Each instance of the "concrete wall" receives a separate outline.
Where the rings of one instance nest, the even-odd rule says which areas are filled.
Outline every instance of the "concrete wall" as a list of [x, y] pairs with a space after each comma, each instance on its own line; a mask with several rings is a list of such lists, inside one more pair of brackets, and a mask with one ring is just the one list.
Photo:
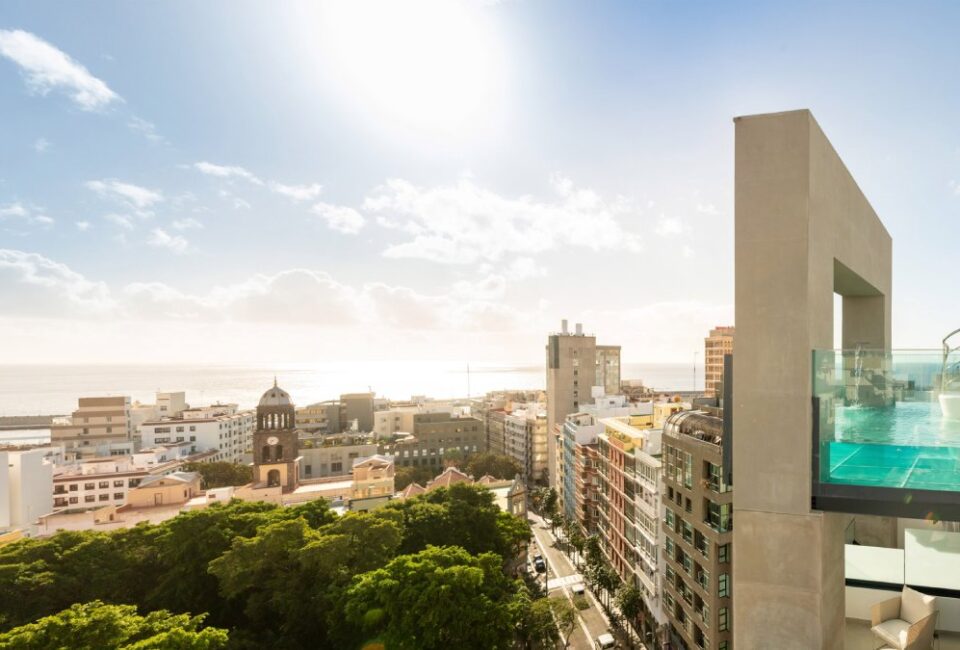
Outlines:
[[736, 307], [737, 348], [734, 357], [734, 548], [733, 552], [735, 648], [841, 648], [844, 636], [843, 533], [851, 517], [811, 511], [811, 361], [813, 349], [833, 347], [833, 291], [844, 294], [844, 344], [863, 343], [865, 347], [888, 348], [890, 339], [891, 238], [808, 110], [790, 112], [736, 118]]

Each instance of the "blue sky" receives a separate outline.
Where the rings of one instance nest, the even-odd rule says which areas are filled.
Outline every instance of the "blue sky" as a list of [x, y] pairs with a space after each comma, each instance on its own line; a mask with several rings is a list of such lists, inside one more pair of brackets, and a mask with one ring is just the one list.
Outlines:
[[419, 0], [409, 2], [279, 3], [254, 2], [84, 3], [6, 2], [0, 10], [0, 321], [5, 360], [16, 362], [173, 361], [247, 362], [406, 359], [537, 362], [546, 335], [563, 317], [584, 322], [602, 341], [620, 343], [627, 361], [687, 361], [710, 326], [733, 321], [733, 116], [810, 107], [894, 238], [894, 345], [932, 348], [960, 319], [952, 271], [960, 227], [960, 91], [954, 81], [960, 50], [955, 32], [960, 10], [954, 3], [592, 3], [525, 0], [456, 3]]

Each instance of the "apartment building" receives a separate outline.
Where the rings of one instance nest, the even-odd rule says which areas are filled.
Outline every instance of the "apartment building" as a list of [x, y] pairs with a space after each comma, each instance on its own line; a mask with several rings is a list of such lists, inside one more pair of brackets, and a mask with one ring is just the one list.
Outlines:
[[672, 648], [693, 649], [731, 650], [733, 646], [732, 621], [732, 491], [723, 480], [722, 417], [716, 409], [711, 413], [700, 411], [679, 412], [669, 417], [663, 429], [664, 539], [665, 570], [663, 603], [669, 623], [668, 634]]
[[311, 404], [304, 407], [297, 408], [295, 412], [296, 423], [299, 429], [322, 434], [334, 434], [340, 432], [340, 403], [334, 400]]
[[593, 404], [584, 405], [578, 413], [567, 416], [562, 429], [560, 451], [562, 456], [558, 473], [558, 494], [561, 508], [566, 516], [579, 522], [587, 534], [596, 533], [597, 508], [599, 504], [598, 483], [596, 476], [596, 452], [597, 438], [604, 428], [598, 421], [603, 418], [651, 413], [651, 404], [634, 404], [621, 395], [595, 397]]
[[53, 471], [52, 484], [53, 507], [58, 510], [74, 511], [109, 506], [121, 506], [127, 504], [129, 491], [139, 486], [145, 478], [152, 476], [163, 476], [177, 471], [185, 462], [202, 462], [212, 460], [214, 452], [191, 453], [191, 445], [187, 443], [178, 443], [141, 451], [130, 456], [93, 458], [55, 467]]
[[710, 330], [709, 335], [705, 338], [704, 371], [704, 387], [706, 396], [717, 396], [721, 394], [723, 379], [724, 356], [733, 353], [734, 336], [735, 328], [731, 326], [719, 326]]
[[170, 443], [190, 442], [194, 453], [212, 450], [217, 452], [212, 460], [239, 463], [245, 462], [250, 451], [253, 431], [256, 427], [254, 412], [250, 410], [239, 410], [237, 404], [215, 404], [209, 406], [184, 409], [177, 417], [166, 418], [145, 422], [140, 426], [140, 436], [142, 444], [146, 447], [154, 447]]
[[576, 323], [574, 333], [568, 332], [567, 321], [562, 320], [561, 332], [549, 335], [546, 347], [548, 454], [550, 460], [548, 464], [549, 486], [558, 487], [559, 469], [562, 458], [559, 440], [563, 423], [567, 415], [578, 412], [582, 404], [589, 403], [593, 398], [593, 387], [598, 386], [606, 393], [615, 394], [619, 392], [620, 374], [620, 346], [597, 346], [595, 336], [584, 334], [582, 324]]
[[503, 410], [504, 444], [504, 454], [514, 458], [524, 469], [524, 476], [528, 485], [545, 484], [548, 480], [548, 459], [547, 422], [545, 409], [540, 404], [526, 404], [518, 406], [511, 411]]
[[398, 466], [433, 467], [442, 469], [445, 452], [456, 450], [462, 455], [486, 451], [486, 439], [481, 420], [471, 417], [455, 417], [448, 413], [422, 413], [415, 415], [412, 435], [406, 435], [395, 438], [378, 441], [380, 455], [391, 456]]
[[643, 619], [649, 628], [643, 632], [656, 633], [666, 621], [662, 605], [662, 570], [661, 543], [662, 533], [660, 529], [662, 431], [652, 428], [652, 414], [600, 419], [603, 430], [598, 436], [597, 451], [600, 502], [598, 523], [601, 546], [610, 564], [624, 582], [635, 586], [641, 591], [647, 615]]
[[134, 431], [131, 421], [131, 405], [129, 396], [118, 396], [114, 397], [89, 397], [79, 398], [77, 410], [73, 411], [67, 422], [52, 424], [51, 429], [51, 443], [63, 447], [65, 457], [72, 459], [86, 456], [111, 455], [125, 455], [134, 451]]

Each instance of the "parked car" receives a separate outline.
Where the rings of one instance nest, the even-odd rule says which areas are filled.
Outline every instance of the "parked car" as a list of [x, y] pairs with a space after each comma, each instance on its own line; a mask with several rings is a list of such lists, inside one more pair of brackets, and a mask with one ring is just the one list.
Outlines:
[[572, 584], [571, 589], [572, 593], [577, 596], [582, 596], [585, 592], [585, 587], [583, 583], [577, 583], [573, 585]]
[[542, 573], [546, 572], [546, 564], [542, 556], [536, 555], [533, 561], [534, 568], [537, 573]]
[[597, 650], [610, 650], [617, 647], [616, 641], [612, 634], [605, 633], [598, 636], [593, 644]]

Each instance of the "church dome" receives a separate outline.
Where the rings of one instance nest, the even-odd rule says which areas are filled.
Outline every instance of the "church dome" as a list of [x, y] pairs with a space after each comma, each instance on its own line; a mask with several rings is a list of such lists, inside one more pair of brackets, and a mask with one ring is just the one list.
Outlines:
[[274, 385], [263, 394], [259, 402], [259, 406], [290, 406], [292, 403], [289, 394], [285, 391], [277, 386], [276, 379]]

